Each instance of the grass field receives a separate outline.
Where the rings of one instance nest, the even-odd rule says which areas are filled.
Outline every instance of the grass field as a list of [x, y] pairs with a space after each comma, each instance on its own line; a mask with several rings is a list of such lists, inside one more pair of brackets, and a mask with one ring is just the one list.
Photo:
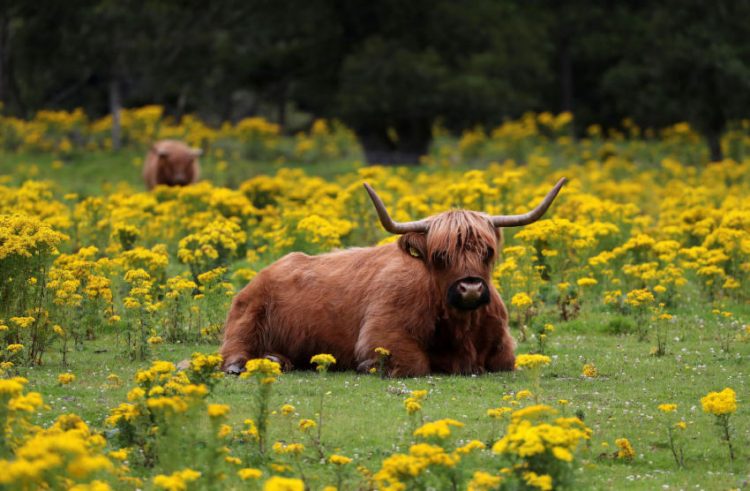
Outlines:
[[[701, 411], [699, 399], [708, 391], [731, 386], [741, 395], [750, 391], [750, 343], [737, 343], [729, 353], [722, 353], [710, 325], [700, 330], [698, 319], [670, 333], [669, 353], [663, 357], [648, 356], [650, 345], [631, 336], [617, 336], [600, 332], [606, 318], [594, 316], [571, 327], [561, 323], [547, 349], [554, 362], [542, 375], [540, 401], [557, 406], [558, 399], [569, 399], [568, 413], [582, 412], [586, 424], [594, 430], [593, 438], [576, 463], [576, 487], [590, 489], [654, 489], [666, 486], [670, 489], [727, 489], [742, 486], [747, 478], [750, 429], [747, 406], [742, 405], [733, 418], [735, 444], [741, 457], [731, 466], [711, 416]], [[286, 403], [294, 405], [300, 417], [315, 417], [319, 393], [326, 393], [323, 438], [326, 448], [355, 458], [358, 463], [374, 469], [385, 456], [395, 451], [406, 451], [413, 438], [409, 434], [410, 422], [402, 403], [409, 390], [429, 389], [423, 413], [432, 420], [449, 416], [466, 424], [457, 437], [490, 441], [493, 427], [485, 411], [503, 404], [501, 396], [531, 387], [527, 375], [521, 372], [493, 374], [477, 377], [430, 377], [422, 379], [393, 380], [347, 373], [331, 373], [324, 377], [312, 372], [295, 372], [284, 375], [274, 389], [271, 406], [277, 408]], [[108, 409], [123, 400], [132, 383], [127, 382], [118, 389], [107, 389], [107, 376], [112, 373], [129, 382], [138, 369], [147, 368], [147, 363], [127, 363], [112, 346], [112, 337], [105, 337], [72, 356], [71, 369], [78, 381], [61, 388], [56, 379], [62, 368], [53, 356], [46, 365], [29, 370], [30, 389], [41, 392], [52, 409], [43, 416], [43, 422], [50, 422], [58, 415], [74, 411], [95, 427], [102, 427]], [[254, 412], [253, 385], [248, 381], [230, 377], [219, 383], [210, 400], [231, 405], [230, 421], [238, 426]], [[663, 402], [677, 403], [679, 417], [688, 423], [685, 441], [685, 469], [678, 469], [667, 444], [667, 421], [656, 407]], [[211, 351], [207, 345], [160, 346], [154, 357], [177, 362], [195, 351]], [[613, 458], [616, 438], [628, 437], [638, 454], [630, 464]], [[289, 432], [285, 416], [272, 415], [271, 440], [288, 438]], [[596, 379], [581, 376], [583, 362], [595, 362], [600, 374]], [[331, 477], [320, 465], [319, 476]], [[521, 343], [520, 353], [531, 347]], [[309, 465], [314, 469], [316, 464], [311, 456]], [[324, 484], [313, 479], [316, 488]]]
[[[537, 172], [509, 166], [472, 171], [468, 165], [410, 170], [362, 169], [359, 163], [345, 161], [298, 166], [306, 175], [288, 174], [265, 178], [279, 171], [278, 165], [238, 160], [220, 170], [212, 156], [205, 157], [205, 176], [218, 186], [196, 189], [195, 194], [143, 193], [140, 177], [141, 152], [96, 153], [64, 160], [43, 153], [0, 156], [5, 196], [25, 214], [36, 213], [72, 237], [59, 250], [85, 263], [75, 250], [97, 244], [95, 257], [125, 261], [121, 270], [105, 262], [87, 264], [88, 271], [108, 277], [112, 300], [86, 296], [77, 304], [68, 304], [51, 282], [47, 290], [44, 316], [30, 306], [22, 313], [6, 308], [3, 323], [12, 327], [10, 315], [30, 314], [48, 320], [33, 327], [45, 335], [43, 364], [25, 363], [19, 358], [5, 376], [20, 375], [29, 379], [24, 392], [41, 392], [46, 406], [1, 422], [20, 428], [21, 420], [49, 429], [60, 415], [74, 413], [107, 439], [104, 448], [87, 442], [90, 455], [108, 455], [114, 466], [95, 468], [66, 484], [59, 479], [75, 475], [63, 467], [14, 481], [0, 479], [0, 489], [34, 489], [42, 478], [56, 488], [99, 480], [115, 488], [209, 489], [259, 487], [273, 474], [303, 479], [311, 490], [342, 482], [341, 489], [387, 488], [382, 481], [367, 481], [393, 454], [409, 454], [421, 416], [426, 422], [450, 417], [464, 424], [445, 439], [428, 441], [448, 450], [475, 439], [487, 445], [448, 470], [434, 466], [404, 481], [406, 489], [466, 488], [476, 470], [504, 476], [503, 489], [545, 489], [521, 479], [523, 462], [488, 450], [505, 434], [509, 420], [488, 418], [487, 409], [548, 404], [565, 416], [578, 416], [591, 431], [591, 439], [580, 443], [569, 467], [569, 489], [730, 489], [747, 487], [750, 479], [750, 332], [746, 326], [750, 313], [742, 264], [749, 262], [745, 250], [726, 247], [720, 275], [725, 286], [713, 288], [685, 258], [659, 259], [647, 247], [612, 261], [611, 271], [593, 268], [588, 261], [644, 232], [661, 239], [678, 235], [659, 230], [660, 217], [689, 204], [689, 197], [676, 198], [674, 169], [651, 171], [639, 166], [586, 167], [573, 163], [553, 163], [554, 170]], [[359, 179], [374, 180], [390, 202], [404, 214], [430, 214], [446, 206], [439, 193], [463, 175], [471, 185], [460, 194], [467, 207], [487, 206], [493, 195], [474, 182], [477, 172], [498, 187], [508, 178], [529, 190], [527, 198], [501, 196], [505, 209], [522, 209], [562, 172], [574, 179], [569, 196], [561, 195], [558, 217], [569, 218], [582, 206], [609, 208], [588, 222], [571, 219], [544, 248], [556, 249], [564, 262], [545, 252], [552, 276], [548, 284], [571, 283], [576, 295], [554, 297], [533, 271], [535, 262], [516, 250], [538, 239], [507, 233], [505, 261], [519, 264], [516, 273], [500, 268], [495, 279], [514, 319], [529, 315], [528, 339], [518, 343], [517, 353], [538, 353], [540, 326], [551, 322], [555, 329], [545, 332], [544, 354], [552, 359], [537, 382], [528, 370], [468, 377], [438, 376], [413, 379], [389, 379], [346, 372], [290, 372], [270, 386], [269, 442], [304, 442], [307, 448], [301, 455], [269, 453], [261, 458], [241, 435], [245, 419], [257, 419], [258, 387], [254, 379], [224, 378], [183, 414], [151, 413], [141, 444], [155, 446], [147, 451], [132, 443], [125, 463], [108, 453], [122, 448], [122, 427], [105, 422], [119, 404], [145, 405], [159, 394], [133, 398], [134, 377], [158, 359], [176, 363], [196, 352], [215, 353], [229, 297], [255, 272], [290, 250], [302, 248], [311, 254], [347, 245], [376, 242], [374, 215], [360, 195]], [[180, 261], [183, 237], [227, 216], [242, 226], [221, 232], [241, 244], [237, 250], [220, 251], [221, 264]], [[193, 278], [222, 266], [221, 283], [199, 282], [206, 299], [180, 295], [174, 305], [186, 329], [170, 340], [170, 311], [156, 291], [168, 293], [167, 278]], [[701, 397], [729, 386], [737, 393], [737, 409], [729, 418], [735, 460], [731, 462], [714, 415], [702, 411]], [[740, 194], [749, 187], [741, 171], [730, 166], [723, 184], [704, 183], [714, 208], [689, 223], [711, 215], [718, 225], [728, 206], [750, 211], [747, 199], [723, 205], [722, 196]], [[122, 223], [132, 226], [153, 296], [138, 297], [125, 271], [137, 268], [128, 259]], [[609, 304], [602, 299], [617, 286], [624, 300], [628, 289], [649, 289], [657, 298], [648, 309]], [[21, 447], [38, 429], [8, 440], [0, 448], [0, 463], [22, 462]], [[316, 442], [296, 428], [300, 418], [318, 419], [322, 399], [322, 460]], [[335, 232], [295, 228], [305, 208], [328, 220]], [[585, 238], [585, 230], [609, 220], [621, 230], [585, 245], [567, 246]], [[26, 179], [52, 180], [49, 194], [31, 195], [20, 187]], [[429, 391], [416, 415], [408, 415], [403, 403], [416, 389]], [[634, 279], [620, 268], [657, 261], [654, 280], [642, 273]], [[166, 338], [147, 346], [146, 360], [135, 355], [139, 341], [126, 341], [131, 336]], [[239, 468], [259, 468], [264, 474], [260, 481], [242, 481], [235, 476]], [[581, 308], [574, 320], [561, 321], [558, 305], [566, 301]], [[669, 444], [669, 428], [684, 453], [684, 468], [678, 467]], [[616, 440], [627, 438], [636, 452], [632, 459], [618, 457]], [[62, 340], [51, 333], [58, 322], [66, 333], [67, 367], [61, 360]], [[206, 415], [206, 404], [228, 404], [228, 414], [215, 418]], [[610, 193], [611, 204], [592, 206], [588, 191]], [[686, 249], [708, 243], [686, 232], [679, 245]], [[533, 310], [510, 301], [524, 291], [533, 299]], [[326, 461], [334, 453], [353, 459], [340, 469]], [[202, 472], [195, 481], [170, 474], [188, 468]], [[97, 215], [83, 205], [88, 197], [103, 198]], [[638, 204], [639, 212], [610, 208], [629, 199]], [[670, 266], [679, 263], [686, 285], [676, 283]], [[424, 203], [412, 198], [420, 185], [431, 198]], [[575, 286], [576, 278], [596, 278], [595, 287]], [[289, 196], [258, 211], [267, 196]], [[126, 308], [128, 295], [142, 302], [142, 310]], [[214, 434], [220, 425], [229, 425], [229, 433], [218, 439]], [[57, 377], [72, 372], [76, 380], [63, 385]], [[661, 412], [659, 404], [676, 403], [676, 412]], [[687, 183], [702, 178], [684, 166]], [[201, 193], [212, 198], [210, 205], [195, 205]], [[532, 390], [534, 398], [517, 400], [521, 390]], [[226, 446], [241, 463], [223, 459]], [[472, 481], [470, 489], [496, 489], [488, 485]], [[150, 452], [159, 457], [155, 462], [135, 456]], [[672, 319], [663, 323], [654, 319], [667, 310]], [[597, 374], [583, 375], [586, 364], [595, 365]], [[68, 193], [77, 193], [70, 204], [60, 205]], [[178, 202], [185, 210], [158, 207]], [[266, 482], [267, 489], [294, 489]], [[664, 353], [653, 353], [659, 336]], [[285, 403], [294, 407], [290, 414], [281, 414]], [[512, 335], [523, 338], [515, 322]], [[16, 340], [28, 339], [20, 327]], [[243, 190], [236, 194], [217, 185]], [[0, 207], [0, 216], [15, 211]], [[738, 290], [726, 278], [741, 282]], [[686, 429], [673, 429], [680, 420]]]

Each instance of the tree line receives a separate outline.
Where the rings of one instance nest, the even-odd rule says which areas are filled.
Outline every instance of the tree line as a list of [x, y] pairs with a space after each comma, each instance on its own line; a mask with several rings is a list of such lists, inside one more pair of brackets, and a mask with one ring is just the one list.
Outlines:
[[573, 111], [579, 131], [591, 122], [613, 127], [629, 116], [642, 126], [658, 127], [686, 119], [706, 137], [713, 158], [720, 158], [719, 137], [730, 121], [750, 116], [750, 0], [665, 0], [661, 1], [525, 0], [217, 0], [210, 2], [190, 0], [99, 0], [37, 1], [4, 0], [0, 6], [0, 96], [5, 114], [28, 117], [41, 108], [84, 108], [90, 115], [103, 115], [124, 106], [162, 104], [172, 116], [194, 112], [211, 121], [231, 120], [262, 113], [290, 130], [296, 129], [289, 111], [342, 120], [356, 130], [366, 148], [418, 154], [427, 148], [435, 122], [456, 131], [479, 124], [492, 125], [530, 110]]

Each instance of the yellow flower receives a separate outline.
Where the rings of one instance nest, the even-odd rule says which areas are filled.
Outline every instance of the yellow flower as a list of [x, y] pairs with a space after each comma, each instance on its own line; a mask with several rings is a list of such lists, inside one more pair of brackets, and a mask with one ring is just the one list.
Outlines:
[[734, 390], [730, 388], [726, 388], [720, 392], [711, 392], [707, 395], [701, 398], [701, 404], [704, 412], [720, 416], [734, 413], [737, 409], [736, 394]]
[[491, 418], [498, 419], [503, 418], [503, 416], [512, 412], [512, 409], [509, 407], [500, 407], [498, 408], [488, 409], [486, 415]]
[[299, 429], [304, 432], [317, 426], [317, 424], [314, 420], [310, 419], [301, 419], [299, 422]]
[[582, 374], [585, 377], [590, 378], [594, 378], [598, 376], [598, 371], [596, 367], [593, 363], [588, 363], [583, 365]]
[[436, 437], [440, 439], [443, 439], [451, 435], [450, 427], [462, 427], [465, 425], [458, 421], [451, 419], [443, 419], [432, 422], [429, 422], [416, 429], [412, 435], [423, 438], [427, 438]]
[[274, 476], [264, 482], [263, 491], [304, 491], [305, 488], [303, 480], [292, 478], [287, 478], [278, 476]]
[[287, 416], [293, 414], [295, 410], [295, 407], [289, 404], [285, 404], [281, 406], [280, 411], [283, 415]]
[[139, 387], [135, 387], [129, 391], [127, 395], [127, 399], [130, 401], [135, 401], [141, 399], [146, 396], [145, 395], [145, 391], [143, 388]]
[[636, 289], [628, 292], [626, 296], [625, 303], [637, 308], [643, 305], [649, 304], [655, 301], [653, 294], [647, 289]]
[[243, 436], [252, 440], [257, 440], [259, 437], [259, 435], [257, 427], [252, 419], [247, 419], [243, 422], [248, 428], [240, 432]]
[[596, 284], [598, 283], [596, 279], [588, 277], [584, 277], [577, 280], [576, 284], [582, 287], [597, 285]]
[[16, 344], [18, 343], [14, 344], [9, 344], [6, 349], [10, 352], [14, 354], [24, 349], [24, 346], [21, 344]]
[[533, 302], [531, 297], [526, 293], [518, 293], [513, 296], [511, 300], [511, 304], [516, 307], [521, 308], [529, 307]]
[[353, 459], [340, 455], [334, 454], [329, 457], [329, 462], [333, 464], [341, 466], [341, 465], [345, 465], [351, 462], [352, 460]]
[[619, 438], [621, 439], [616, 439], [615, 443], [619, 449], [617, 454], [617, 458], [621, 459], [630, 460], [635, 457], [635, 452], [631, 444], [627, 438]]
[[246, 378], [254, 375], [265, 376], [267, 378], [281, 375], [281, 368], [278, 363], [264, 358], [259, 359], [252, 359], [247, 362], [245, 367], [246, 371], [240, 376]]
[[123, 461], [127, 459], [129, 453], [129, 449], [120, 449], [118, 450], [110, 451], [108, 455], [111, 459], [112, 458], [116, 460]]
[[525, 389], [518, 391], [516, 394], [516, 399], [518, 400], [522, 400], [527, 399], [533, 397], [533, 393], [526, 389]]
[[326, 372], [329, 366], [336, 363], [336, 359], [332, 355], [328, 354], [318, 354], [311, 357], [310, 363], [317, 365], [316, 369], [320, 372]]
[[187, 483], [195, 481], [201, 477], [201, 473], [188, 468], [180, 471], [175, 472], [170, 475], [158, 475], [153, 478], [153, 482], [155, 487], [171, 491], [183, 491], [187, 490]]
[[391, 355], [391, 353], [388, 349], [381, 347], [377, 347], [374, 351], [379, 355], [382, 357], [387, 357]]
[[237, 474], [242, 480], [259, 479], [262, 475], [262, 471], [258, 469], [254, 468], [245, 468], [237, 470]]
[[411, 395], [415, 400], [420, 401], [426, 398], [428, 394], [428, 390], [413, 390], [412, 392], [411, 390]]
[[76, 378], [74, 374], [70, 373], [62, 373], [58, 375], [58, 383], [61, 385], [66, 385], [71, 383], [76, 380], [74, 379]]
[[476, 440], [471, 440], [464, 445], [455, 449], [456, 453], [461, 454], [467, 454], [475, 450], [481, 450], [487, 447], [486, 445], [480, 441]]
[[553, 447], [552, 452], [555, 458], [567, 462], [572, 462], [573, 458], [573, 454], [567, 449], [563, 447], [559, 447], [555, 446], [557, 447]]
[[502, 482], [503, 478], [499, 476], [493, 475], [483, 471], [476, 471], [467, 486], [467, 491], [489, 491], [498, 488]]
[[538, 367], [549, 365], [551, 363], [551, 359], [549, 356], [538, 354], [519, 354], [516, 358], [515, 364], [516, 368], [525, 368], [534, 369]]
[[209, 417], [214, 418], [218, 418], [226, 416], [230, 410], [230, 406], [226, 404], [208, 404], [208, 413]]
[[523, 478], [526, 484], [531, 487], [537, 488], [541, 491], [551, 491], [553, 488], [553, 483], [551, 475], [539, 475], [532, 471], [523, 473]]
[[160, 344], [164, 341], [162, 337], [158, 336], [152, 336], [147, 339], [147, 343], [153, 345]]
[[305, 448], [303, 444], [299, 443], [288, 443], [288, 444], [276, 441], [273, 445], [272, 448], [275, 453], [280, 454], [287, 454], [298, 455], [302, 453]]
[[28, 328], [35, 321], [35, 317], [11, 317], [10, 320], [11, 322], [15, 323], [18, 327], [23, 328]]
[[409, 415], [414, 414], [422, 409], [421, 403], [415, 398], [411, 397], [404, 400], [404, 405], [406, 410]]
[[221, 424], [217, 433], [218, 438], [225, 438], [230, 435], [231, 435], [232, 431], [232, 427], [229, 425], [225, 424]]
[[658, 407], [659, 410], [666, 413], [672, 412], [676, 411], [678, 405], [674, 404], [660, 404]]
[[531, 420], [558, 413], [552, 407], [542, 404], [537, 404], [517, 410], [512, 413], [511, 418], [514, 422], [522, 419]]

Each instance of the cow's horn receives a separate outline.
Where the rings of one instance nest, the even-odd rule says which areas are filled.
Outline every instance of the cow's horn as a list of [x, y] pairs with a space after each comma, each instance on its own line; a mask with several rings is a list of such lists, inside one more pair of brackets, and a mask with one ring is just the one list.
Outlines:
[[512, 227], [525, 225], [536, 221], [543, 216], [559, 192], [562, 187], [567, 181], [563, 176], [550, 192], [546, 196], [542, 202], [533, 210], [524, 214], [516, 215], [499, 215], [490, 217], [494, 227]]
[[393, 220], [388, 213], [384, 204], [374, 190], [366, 183], [363, 184], [372, 201], [382, 224], [385, 229], [390, 232], [396, 234], [404, 234], [410, 232], [427, 232], [428, 228], [428, 222], [424, 220], [400, 223]]

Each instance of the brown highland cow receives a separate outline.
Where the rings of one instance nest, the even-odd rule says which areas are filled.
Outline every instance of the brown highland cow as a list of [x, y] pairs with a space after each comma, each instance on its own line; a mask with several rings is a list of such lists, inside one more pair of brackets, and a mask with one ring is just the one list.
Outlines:
[[183, 186], [197, 182], [200, 172], [198, 158], [203, 152], [199, 149], [192, 148], [182, 142], [174, 140], [162, 140], [153, 144], [146, 157], [143, 170], [143, 176], [147, 189], [152, 190], [156, 185]]
[[563, 177], [535, 210], [522, 215], [494, 216], [472, 211], [452, 210], [416, 222], [398, 223], [391, 219], [383, 203], [371, 187], [365, 184], [385, 230], [401, 236], [396, 243], [368, 248], [355, 248], [314, 256], [291, 253], [263, 270], [234, 299], [227, 319], [221, 351], [224, 371], [234, 374], [240, 373], [248, 359], [265, 357], [279, 362], [285, 370], [310, 367], [310, 357], [318, 353], [330, 353], [338, 360], [334, 368], [368, 370], [377, 364], [376, 347], [390, 350], [386, 365], [389, 376], [420, 376], [432, 373], [471, 374], [514, 369], [514, 342], [508, 330], [508, 314], [499, 294], [491, 284], [491, 274], [501, 242], [500, 228], [525, 225], [538, 220], [546, 211], [565, 182]]

